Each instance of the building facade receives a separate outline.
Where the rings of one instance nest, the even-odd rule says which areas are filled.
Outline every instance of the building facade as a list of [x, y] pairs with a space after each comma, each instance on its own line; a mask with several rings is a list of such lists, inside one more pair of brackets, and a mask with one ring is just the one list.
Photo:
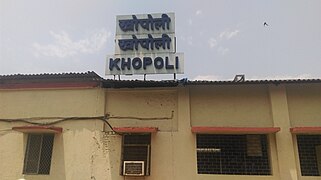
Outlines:
[[128, 81], [105, 80], [92, 72], [79, 74], [16, 75], [0, 77], [0, 179], [20, 179], [24, 173], [24, 178], [28, 180], [73, 179], [119, 180], [126, 179], [171, 179], [175, 180], [244, 179], [296, 180], [321, 179], [321, 80], [281, 80], [259, 81]]

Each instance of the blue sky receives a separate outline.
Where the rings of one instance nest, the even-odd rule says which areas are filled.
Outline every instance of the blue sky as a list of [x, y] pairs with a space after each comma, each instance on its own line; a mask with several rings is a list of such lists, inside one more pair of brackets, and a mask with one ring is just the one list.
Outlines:
[[[114, 40], [116, 25], [116, 15], [175, 12], [176, 23], [177, 50], [184, 53], [185, 61], [185, 73], [177, 77], [179, 78], [217, 80], [233, 79], [236, 74], [245, 74], [247, 79], [319, 78], [321, 78], [321, 0], [282, 0], [271, 0], [267, 1], [255, 0], [203, 0], [193, 1], [179, 0], [175, 1], [171, 0], [154, 1], [148, 0], [57, 0], [53, 1], [45, 0], [31, 0], [27, 1], [11, 0], [0, 0], [0, 74], [14, 74], [21, 73], [26, 74], [76, 72], [94, 71], [103, 77], [108, 78], [104, 74], [105, 70], [106, 56], [114, 53]], [[167, 79], [173, 77], [164, 75], [149, 75], [146, 79]], [[142, 79], [142, 76], [125, 77], [126, 78]], [[269, 23], [267, 27], [262, 26], [264, 22]]]

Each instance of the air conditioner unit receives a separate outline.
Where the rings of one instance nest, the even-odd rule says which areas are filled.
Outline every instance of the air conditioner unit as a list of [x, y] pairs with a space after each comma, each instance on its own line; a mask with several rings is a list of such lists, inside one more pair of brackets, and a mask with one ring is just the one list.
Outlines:
[[124, 161], [123, 164], [123, 175], [128, 176], [143, 176], [145, 175], [144, 170], [145, 169], [144, 165], [144, 161]]

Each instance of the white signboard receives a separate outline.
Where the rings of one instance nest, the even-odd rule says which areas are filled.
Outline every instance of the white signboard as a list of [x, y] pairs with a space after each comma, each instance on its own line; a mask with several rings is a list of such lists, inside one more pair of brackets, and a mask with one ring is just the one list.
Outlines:
[[116, 27], [115, 50], [114, 55], [107, 56], [106, 65], [106, 75], [152, 74], [180, 74], [184, 73], [184, 60], [183, 53], [176, 53], [175, 22], [175, 17], [174, 13], [159, 13], [155, 14], [124, 15], [116, 16]]
[[116, 36], [115, 54], [125, 54], [146, 53], [153, 53], [151, 52], [160, 53], [169, 53], [167, 52], [175, 53], [176, 49], [175, 44], [175, 35], [173, 34], [154, 34], [156, 35], [148, 34], [143, 34], [141, 35], [128, 35]]
[[119, 35], [145, 34], [151, 33], [154, 34], [158, 33], [159, 34], [167, 34], [174, 33], [175, 31], [175, 14], [173, 13], [157, 13], [155, 14], [149, 14], [127, 15], [120, 15], [116, 17], [116, 36]]
[[158, 54], [152, 53], [154, 54], [144, 54], [139, 56], [133, 55], [112, 55], [107, 57], [106, 74], [115, 75], [124, 74], [122, 75], [143, 74], [182, 74], [184, 71], [184, 58], [183, 53], [162, 53]]

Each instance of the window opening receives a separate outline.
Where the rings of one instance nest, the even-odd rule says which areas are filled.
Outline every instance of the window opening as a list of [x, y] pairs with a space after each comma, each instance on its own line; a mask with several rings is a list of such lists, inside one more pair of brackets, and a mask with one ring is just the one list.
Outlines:
[[130, 175], [134, 176], [149, 175], [150, 173], [150, 156], [151, 134], [125, 134], [127, 135], [123, 135], [123, 139], [122, 160], [123, 164], [122, 165], [122, 175]]
[[266, 135], [229, 135], [207, 134], [197, 134], [197, 165], [199, 174], [222, 174], [245, 175], [271, 175], [270, 165], [268, 151], [268, 143]]
[[321, 174], [321, 135], [297, 135], [298, 148], [299, 156], [301, 171], [302, 176], [320, 176]]
[[49, 174], [50, 170], [52, 154], [54, 135], [55, 134], [28, 134], [27, 146], [26, 147], [25, 158], [24, 163], [23, 174]]

